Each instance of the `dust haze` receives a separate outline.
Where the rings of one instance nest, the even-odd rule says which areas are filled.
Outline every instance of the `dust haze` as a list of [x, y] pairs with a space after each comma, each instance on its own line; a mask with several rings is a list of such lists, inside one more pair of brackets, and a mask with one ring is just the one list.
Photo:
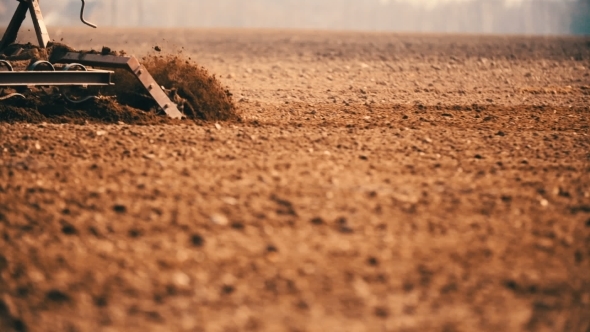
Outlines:
[[[227, 27], [319, 29], [418, 32], [523, 34], [590, 34], [590, 0], [584, 0], [426, 0], [321, 0], [254, 0], [250, 1], [232, 0], [207, 1], [203, 0], [170, 0], [166, 1], [148, 0], [122, 1], [110, 0], [87, 0], [89, 17], [101, 26], [136, 27]], [[45, 10], [48, 23], [55, 26], [77, 24], [80, 0], [54, 0]], [[5, 0], [0, 3], [0, 14], [6, 23], [18, 1]]]

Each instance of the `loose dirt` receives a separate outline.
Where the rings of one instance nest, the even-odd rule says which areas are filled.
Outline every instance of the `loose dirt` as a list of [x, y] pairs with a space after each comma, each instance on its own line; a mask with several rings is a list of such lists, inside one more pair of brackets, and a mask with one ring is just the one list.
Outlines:
[[104, 44], [145, 55], [157, 44], [165, 50], [177, 47], [228, 85], [240, 113], [241, 122], [179, 122], [138, 126], [126, 123], [0, 123], [0, 331], [590, 331], [590, 39], [565, 37], [443, 36], [301, 31], [175, 30], [101, 30], [90, 37], [69, 29], [55, 35], [81, 50]]

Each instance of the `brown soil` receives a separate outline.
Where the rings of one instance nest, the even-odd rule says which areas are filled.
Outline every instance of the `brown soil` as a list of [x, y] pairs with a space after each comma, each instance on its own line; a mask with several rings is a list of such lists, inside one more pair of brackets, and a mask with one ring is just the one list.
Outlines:
[[[159, 111], [156, 104], [133, 75], [125, 70], [115, 70], [114, 87], [90, 88], [83, 95], [96, 95], [102, 98], [79, 104], [68, 103], [58, 88], [37, 88], [3, 89], [2, 95], [18, 92], [26, 96], [26, 102], [17, 97], [6, 100], [0, 104], [0, 121], [45, 122], [69, 123], [98, 122], [116, 123], [121, 121], [136, 124], [154, 124], [166, 122], [163, 112]], [[195, 64], [186, 57], [179, 55], [153, 55], [144, 57], [141, 61], [159, 84], [169, 90], [171, 99], [177, 103], [188, 119], [210, 121], [218, 121], [239, 120], [231, 94], [214, 75], [210, 75], [206, 69]], [[76, 51], [73, 47], [58, 43], [50, 43], [47, 49], [41, 49], [31, 44], [14, 44], [5, 49], [0, 57], [11, 62], [16, 70], [23, 70], [28, 64], [38, 60], [49, 60], [59, 58], [67, 52]], [[124, 55], [125, 51], [116, 52], [104, 46], [101, 51], [82, 51], [82, 53], [99, 53], [105, 55]]]
[[[102, 30], [91, 38], [98, 44], [119, 40], [117, 47], [144, 54], [156, 43], [172, 50], [176, 44], [185, 47], [184, 53], [221, 77], [234, 93], [242, 122], [201, 123], [183, 122], [154, 125], [106, 124], [0, 123], [0, 331], [590, 331], [590, 39], [578, 38], [443, 36], [286, 31], [182, 30]], [[87, 48], [88, 37], [68, 30], [59, 36], [78, 48]]]

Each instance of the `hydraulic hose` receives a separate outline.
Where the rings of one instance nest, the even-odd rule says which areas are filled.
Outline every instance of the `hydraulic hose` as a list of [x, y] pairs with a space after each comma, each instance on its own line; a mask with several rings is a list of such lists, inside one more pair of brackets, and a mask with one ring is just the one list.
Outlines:
[[85, 4], [85, 0], [81, 0], [82, 4], [80, 15], [80, 20], [85, 24], [91, 27], [96, 28], [97, 28], [97, 25], [94, 24], [85, 20], [84, 16]]

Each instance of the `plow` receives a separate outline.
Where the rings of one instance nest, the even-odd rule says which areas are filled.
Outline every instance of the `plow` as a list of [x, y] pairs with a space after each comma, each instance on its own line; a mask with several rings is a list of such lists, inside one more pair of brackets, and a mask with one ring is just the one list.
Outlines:
[[[42, 15], [39, 0], [17, 0], [19, 4], [0, 42], [0, 53], [5, 54], [0, 61], [0, 101], [12, 98], [26, 98], [24, 92], [33, 90], [54, 89], [69, 103], [84, 103], [101, 97], [91, 92], [93, 87], [101, 87], [114, 85], [113, 78], [116, 69], [124, 69], [133, 75], [160, 110], [172, 119], [180, 119], [184, 117], [182, 109], [177, 103], [173, 102], [167, 90], [158, 84], [143, 64], [134, 56], [124, 56], [113, 54], [107, 48], [100, 52], [80, 52], [64, 47], [56, 47], [51, 43], [49, 34]], [[30, 13], [38, 43], [40, 49], [46, 50], [51, 49], [46, 59], [22, 59], [27, 49], [16, 43], [17, 35], [28, 13]], [[81, 0], [80, 21], [91, 28], [98, 27], [85, 19], [85, 0]], [[28, 60], [28, 64], [23, 64], [23, 60]]]

